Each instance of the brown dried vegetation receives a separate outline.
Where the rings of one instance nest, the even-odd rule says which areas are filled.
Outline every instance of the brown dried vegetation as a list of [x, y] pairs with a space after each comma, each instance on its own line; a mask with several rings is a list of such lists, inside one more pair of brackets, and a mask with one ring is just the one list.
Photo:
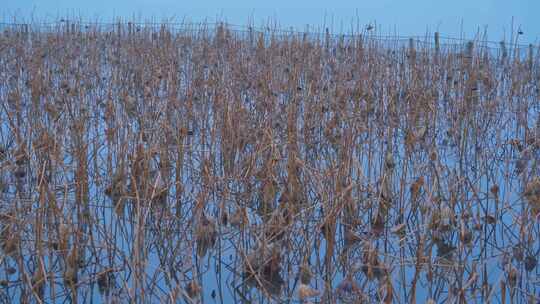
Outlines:
[[540, 206], [540, 59], [537, 47], [503, 43], [494, 47], [483, 39], [468, 42], [445, 40], [436, 33], [434, 39], [380, 39], [372, 27], [349, 36], [236, 27], [222, 24], [183, 25], [126, 23], [98, 24], [64, 22], [51, 25], [12, 24], [0, 28], [0, 302], [86, 302], [96, 296], [106, 303], [167, 303], [188, 302], [254, 303], [308, 301], [327, 303], [503, 302], [522, 303], [539, 300]]

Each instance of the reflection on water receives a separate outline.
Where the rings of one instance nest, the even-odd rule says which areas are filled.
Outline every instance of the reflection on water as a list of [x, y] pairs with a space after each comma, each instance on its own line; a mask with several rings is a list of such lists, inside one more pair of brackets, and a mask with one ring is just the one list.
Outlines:
[[537, 48], [501, 44], [497, 49], [482, 41], [446, 44], [435, 34], [435, 40], [379, 40], [374, 33], [335, 37], [327, 34], [288, 33], [270, 29], [260, 31], [215, 25], [158, 26], [127, 23], [104, 25], [64, 22], [47, 27], [8, 25], [0, 35], [0, 171], [1, 246], [0, 293], [3, 302], [212, 303], [238, 303], [491, 302], [528, 303], [540, 301], [538, 273], [540, 194], [540, 106], [539, 102], [540, 64]]

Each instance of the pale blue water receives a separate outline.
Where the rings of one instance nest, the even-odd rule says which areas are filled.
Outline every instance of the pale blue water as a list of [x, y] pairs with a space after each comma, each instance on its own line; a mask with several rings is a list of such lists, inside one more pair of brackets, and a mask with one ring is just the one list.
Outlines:
[[[379, 177], [384, 174], [384, 154], [392, 148], [397, 168], [393, 175], [393, 188], [403, 190], [395, 195], [396, 204], [411, 216], [400, 220], [397, 212], [393, 211], [382, 236], [369, 238], [373, 231], [370, 224], [371, 212], [357, 214], [363, 224], [356, 232], [379, 250], [379, 258], [390, 267], [397, 302], [406, 302], [410, 294], [410, 284], [415, 271], [415, 252], [418, 239], [424, 235], [430, 235], [429, 218], [413, 216], [409, 190], [399, 187], [402, 182], [410, 183], [422, 174], [433, 191], [439, 181], [444, 202], [456, 194], [456, 212], [461, 215], [467, 212], [482, 217], [500, 212], [497, 225], [482, 225], [482, 233], [476, 234], [471, 248], [462, 247], [457, 230], [446, 234], [445, 241], [458, 247], [459, 255], [455, 258], [466, 270], [462, 273], [438, 274], [439, 269], [435, 269], [435, 283], [428, 284], [424, 272], [419, 279], [416, 297], [418, 303], [433, 298], [442, 303], [447, 299], [451, 284], [458, 281], [456, 277], [469, 275], [476, 263], [478, 274], [487, 271], [486, 279], [495, 288], [494, 297], [499, 297], [498, 285], [504, 275], [503, 258], [510, 259], [512, 247], [525, 241], [517, 223], [522, 219], [524, 203], [520, 195], [525, 179], [538, 173], [539, 149], [530, 148], [524, 171], [517, 175], [516, 166], [518, 160], [524, 161], [523, 156], [503, 144], [514, 138], [523, 138], [524, 125], [538, 133], [539, 112], [538, 91], [531, 93], [529, 102], [511, 95], [510, 70], [516, 66], [500, 64], [494, 72], [503, 79], [491, 98], [509, 99], [507, 105], [499, 107], [492, 115], [481, 111], [470, 117], [485, 140], [477, 142], [468, 132], [467, 148], [454, 136], [446, 136], [447, 130], [465, 134], [465, 127], [441, 117], [429, 129], [430, 139], [414, 147], [413, 158], [405, 159], [404, 132], [398, 132], [388, 139], [370, 138], [358, 134], [354, 142], [359, 147], [353, 158], [354, 166], [348, 177], [364, 186], [377, 187]], [[167, 302], [168, 293], [194, 279], [201, 283], [203, 303], [228, 303], [253, 302], [297, 302], [298, 268], [302, 255], [307, 254], [316, 275], [311, 286], [324, 291], [326, 240], [317, 235], [317, 225], [326, 214], [320, 196], [327, 184], [309, 189], [308, 198], [313, 204], [313, 212], [299, 215], [313, 217], [293, 225], [289, 239], [297, 251], [284, 251], [281, 275], [285, 282], [278, 300], [271, 300], [255, 289], [244, 286], [240, 275], [243, 257], [237, 250], [250, 254], [256, 243], [255, 237], [261, 218], [252, 210], [249, 214], [252, 232], [243, 235], [230, 226], [218, 226], [219, 236], [215, 248], [203, 258], [199, 258], [190, 244], [193, 239], [193, 205], [202, 187], [195, 173], [202, 169], [202, 160], [212, 151], [219, 160], [223, 151], [204, 142], [203, 137], [211, 138], [211, 127], [217, 118], [211, 107], [212, 92], [205, 92], [194, 106], [196, 113], [205, 115], [204, 119], [188, 119], [189, 129], [193, 131], [184, 144], [192, 150], [186, 156], [192, 165], [183, 166], [183, 187], [182, 206], [179, 210], [175, 204], [176, 186], [171, 186], [165, 212], [146, 212], [144, 243], [135, 249], [135, 226], [137, 217], [130, 203], [122, 216], [114, 213], [111, 200], [103, 193], [109, 181], [107, 154], [113, 153], [112, 166], [127, 152], [119, 150], [109, 151], [107, 144], [89, 145], [89, 170], [93, 178], [90, 182], [90, 213], [93, 217], [93, 224], [84, 228], [88, 233], [84, 237], [98, 249], [88, 251], [87, 266], [79, 272], [80, 286], [76, 294], [81, 303], [106, 302], [92, 279], [93, 274], [109, 266], [116, 269], [116, 288], [111, 292], [123, 302], [142, 301], [139, 294], [132, 300], [129, 289], [134, 287], [134, 273], [130, 266], [137, 251], [146, 255], [143, 275], [147, 284], [143, 289], [154, 292], [145, 295], [145, 302]], [[114, 74], [104, 58], [99, 76], [105, 78], [91, 95], [83, 96], [81, 101], [91, 106], [88, 138], [104, 139], [106, 126], [102, 118], [105, 110], [98, 105], [98, 99], [107, 97], [107, 82]], [[333, 258], [330, 285], [334, 290], [349, 272], [360, 268], [365, 247], [358, 244], [350, 249], [348, 258], [341, 255], [344, 246], [342, 238], [343, 224], [341, 218], [337, 224], [338, 240]], [[2, 178], [8, 185], [1, 197], [2, 210], [10, 210], [12, 201], [23, 211], [22, 205], [38, 209], [37, 195], [17, 188], [18, 179], [9, 170], [9, 158], [2, 161]], [[326, 159], [312, 159], [323, 153], [301, 144], [308, 140], [301, 135], [299, 152], [309, 167], [323, 172], [340, 160], [340, 150], [327, 143], [320, 143]], [[177, 49], [182, 53], [180, 94], [185, 94], [195, 74], [192, 61], [202, 49], [197, 43], [186, 39], [186, 49], [180, 42]], [[3, 288], [1, 294], [8, 302], [18, 302], [21, 298], [20, 282], [15, 274], [9, 275], [6, 267], [18, 267], [14, 259], [4, 256], [0, 277], [8, 281], [9, 288]], [[538, 266], [532, 271], [525, 271], [522, 262], [511, 260], [520, 273], [519, 298], [523, 303], [526, 294], [536, 295], [539, 291]], [[30, 113], [30, 94], [24, 83], [25, 79], [12, 80], [8, 72], [0, 71], [0, 93], [3, 101], [13, 87], [21, 87], [27, 104], [22, 112]], [[277, 98], [283, 113], [269, 114], [278, 125], [278, 144], [285, 145], [286, 111], [292, 96], [291, 92], [279, 92]], [[171, 128], [178, 130], [188, 114], [185, 108], [154, 109], [140, 97], [136, 105], [173, 117]], [[331, 54], [324, 62], [323, 74], [331, 83], [334, 76], [330, 60], [336, 60], [342, 69], [350, 63], [332, 43]], [[58, 200], [66, 203], [63, 215], [76, 221], [76, 200], [73, 187], [66, 192], [58, 191]], [[367, 280], [363, 271], [355, 271], [354, 278], [374, 303], [380, 282]], [[58, 294], [52, 300], [50, 284], [45, 288], [46, 302], [70, 302], [70, 296], [63, 293], [62, 273], [57, 273], [54, 288]], [[527, 226], [530, 233], [525, 255], [537, 256], [540, 251], [537, 221]], [[4, 107], [0, 111], [2, 144], [12, 148], [15, 144]], [[114, 128], [135, 141], [138, 122], [125, 120], [126, 115], [119, 109], [117, 121], [128, 125]], [[379, 40], [366, 38], [366, 43], [396, 50], [407, 47], [409, 40]], [[207, 214], [219, 218], [220, 189], [214, 189], [217, 194], [207, 198]], [[458, 112], [440, 91], [436, 97], [441, 115]], [[374, 82], [380, 109], [385, 109], [391, 98], [382, 84]], [[56, 185], [70, 184], [74, 179], [74, 171], [67, 169], [54, 175]], [[406, 242], [399, 242], [398, 237], [390, 232], [390, 228], [404, 220], [407, 226]], [[347, 116], [337, 129], [344, 135], [351, 128], [355, 113], [350, 102]], [[249, 109], [255, 109], [258, 104], [256, 93], [246, 91], [242, 104]], [[486, 194], [495, 182], [499, 185], [500, 200], [506, 209], [502, 213], [493, 197]], [[28, 272], [34, 272], [36, 261], [31, 252], [26, 248], [22, 259]], [[359, 205], [375, 200], [356, 187], [352, 195]], [[233, 194], [248, 188], [242, 181], [233, 180], [226, 183]], [[47, 268], [62, 269], [60, 258], [49, 256], [43, 261]], [[0, 65], [4, 66], [14, 55], [15, 49], [1, 49]], [[429, 145], [437, 147], [438, 163], [429, 163]], [[29, 52], [43, 42], [31, 37], [24, 44]], [[443, 57], [449, 52], [458, 53], [462, 45], [443, 45]], [[110, 257], [102, 249], [112, 238], [116, 249]], [[299, 112], [303, 113], [310, 104], [305, 96], [299, 102]], [[62, 162], [69, 168], [75, 164], [71, 155], [67, 152]], [[119, 57], [127, 67], [143, 59]], [[241, 199], [234, 194], [228, 199], [229, 212], [233, 211], [232, 205]], [[440, 247], [435, 245], [429, 250], [434, 264]], [[499, 49], [489, 44], [493, 61], [500, 56]], [[159, 134], [164, 131], [150, 119], [146, 123]], [[61, 133], [69, 129], [66, 125], [56, 124], [52, 130]], [[113, 99], [119, 104], [120, 88], [112, 88]], [[419, 50], [433, 46], [427, 37], [425, 43], [418, 42]], [[324, 140], [322, 127], [318, 125], [314, 137]], [[51, 53], [63, 54], [62, 45], [55, 44]], [[99, 41], [103, 58], [109, 41]], [[397, 97], [405, 107], [406, 88], [402, 88], [403, 94]], [[260, 198], [252, 193], [245, 201], [254, 203]], [[513, 50], [518, 56], [527, 56], [525, 48]], [[215, 176], [224, 177], [221, 167], [215, 167]], [[150, 38], [154, 30], [146, 29], [141, 29], [145, 36]], [[261, 127], [250, 121], [250, 129], [254, 132]], [[423, 193], [427, 200], [436, 198], [434, 193]], [[28, 122], [22, 126], [28, 134], [32, 131]], [[249, 32], [239, 32], [235, 34], [248, 39]], [[392, 116], [383, 118], [385, 124], [392, 124]], [[489, 176], [477, 169], [488, 166]], [[314, 40], [324, 37], [323, 33], [308, 37]], [[163, 87], [158, 94], [161, 99], [167, 96]], [[305, 122], [301, 117], [297, 122], [300, 130]], [[27, 236], [31, 237], [31, 227], [24, 227]], [[367, 118], [374, 124], [377, 112]], [[305, 87], [307, 81], [303, 78], [297, 86]], [[539, 76], [537, 62], [532, 76]], [[283, 39], [285, 33], [276, 33], [276, 39]], [[394, 72], [408, 71], [408, 67], [400, 67]], [[482, 129], [489, 120], [495, 125]], [[534, 82], [530, 81], [528, 89], [534, 91]], [[373, 125], [374, 130], [384, 132], [383, 128]], [[483, 299], [478, 296], [469, 300], [479, 302]], [[255, 145], [248, 145], [245, 149], [256, 150]], [[322, 97], [319, 103], [332, 103]], [[84, 43], [78, 54], [86, 52]], [[27, 239], [25, 244], [32, 246], [32, 239]], [[271, 43], [271, 35], [266, 35], [267, 43]], [[206, 78], [210, 72], [208, 66], [204, 73]], [[86, 59], [81, 56], [81, 65], [85, 65]], [[37, 179], [35, 173], [27, 179]], [[408, 172], [400, 171], [409, 166]], [[245, 56], [252, 55], [248, 49]]]

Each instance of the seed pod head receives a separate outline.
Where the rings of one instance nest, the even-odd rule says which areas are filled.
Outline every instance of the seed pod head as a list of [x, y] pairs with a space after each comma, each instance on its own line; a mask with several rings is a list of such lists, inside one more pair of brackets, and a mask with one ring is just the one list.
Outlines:
[[524, 257], [524, 251], [522, 246], [518, 244], [519, 245], [515, 245], [512, 249], [512, 253], [513, 257], [516, 261], [523, 261]]
[[396, 165], [393, 154], [391, 152], [387, 152], [385, 156], [385, 168], [389, 170], [390, 170], [394, 169]]
[[524, 263], [525, 269], [528, 273], [529, 272], [533, 271], [536, 267], [538, 263], [537, 257], [530, 255], [526, 257], [525, 256]]
[[510, 286], [512, 288], [516, 286], [518, 276], [518, 272], [516, 268], [510, 265], [509, 266], [506, 272], [507, 272], [507, 278], [508, 286]]
[[540, 177], [534, 177], [531, 181], [527, 183], [523, 192], [523, 196], [527, 202], [530, 206], [534, 216], [540, 213]]
[[78, 276], [77, 269], [69, 266], [67, 266], [65, 271], [64, 272], [64, 283], [67, 287], [71, 288], [75, 288], [76, 284], [77, 284]]
[[203, 213], [200, 218], [197, 225], [195, 234], [197, 249], [197, 256], [201, 257], [205, 256], [208, 250], [214, 247], [217, 237], [217, 229], [216, 224], [214, 218], [208, 217]]
[[197, 298], [200, 294], [201, 290], [202, 290], [200, 286], [195, 280], [191, 280], [186, 286], [185, 289], [186, 293], [189, 297], [189, 298], [193, 299]]
[[105, 295], [109, 294], [111, 289], [114, 288], [115, 282], [115, 278], [114, 273], [112, 269], [106, 269], [104, 270], [98, 274], [97, 279], [97, 283], [100, 294]]
[[298, 288], [298, 299], [302, 301], [306, 299], [318, 296], [320, 293], [319, 291], [314, 289], [307, 285], [302, 283], [301, 282]]
[[302, 264], [300, 267], [300, 279], [301, 283], [308, 285], [309, 285], [313, 276], [313, 274], [308, 264], [306, 263], [302, 263]]

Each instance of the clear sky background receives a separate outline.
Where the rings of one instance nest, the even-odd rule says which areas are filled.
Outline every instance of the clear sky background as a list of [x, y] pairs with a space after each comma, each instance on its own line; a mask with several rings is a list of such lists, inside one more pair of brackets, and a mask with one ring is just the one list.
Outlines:
[[153, 19], [158, 22], [170, 17], [177, 21], [187, 20], [195, 22], [204, 21], [224, 21], [245, 26], [250, 20], [256, 25], [261, 25], [270, 20], [278, 23], [280, 27], [287, 28], [292, 27], [303, 30], [307, 24], [317, 27], [332, 26], [333, 32], [348, 32], [351, 28], [351, 24], [358, 22], [363, 25], [376, 22], [378, 31], [382, 34], [423, 35], [427, 32], [439, 31], [442, 36], [460, 37], [463, 32], [465, 38], [473, 38], [475, 34], [487, 28], [489, 40], [500, 41], [506, 34], [506, 41], [510, 38], [512, 19], [514, 19], [514, 33], [520, 26], [523, 33], [519, 38], [518, 43], [540, 43], [540, 0], [448, 0], [444, 1], [428, 0], [356, 0], [311, 1], [275, 0], [266, 1], [248, 0], [238, 0], [234, 1], [214, 0], [184, 1], [178, 0], [0, 0], [0, 17], [4, 22], [12, 20], [14, 16], [27, 20], [33, 17], [42, 20], [55, 20], [62, 17], [82, 17], [92, 21], [111, 21], [115, 17], [135, 17], [140, 20]]

